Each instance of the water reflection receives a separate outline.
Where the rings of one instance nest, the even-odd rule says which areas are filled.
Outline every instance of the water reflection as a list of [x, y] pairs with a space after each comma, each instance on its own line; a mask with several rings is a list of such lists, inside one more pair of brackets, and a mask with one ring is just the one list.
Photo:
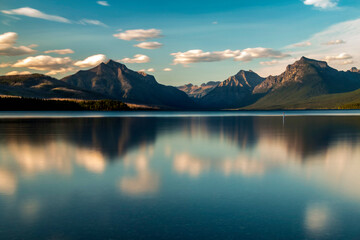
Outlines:
[[327, 232], [331, 229], [332, 219], [332, 211], [330, 207], [325, 203], [312, 203], [307, 206], [305, 213], [305, 226], [307, 231], [310, 236], [318, 237], [320, 236], [324, 233], [329, 233]]
[[[101, 216], [102, 223], [114, 224], [115, 220], [125, 224], [109, 212], [120, 207], [121, 203], [130, 210], [121, 209], [122, 213], [129, 211], [127, 216], [135, 216], [139, 207], [136, 203], [145, 199], [156, 199], [167, 206], [177, 199], [211, 199], [215, 207], [226, 203], [212, 198], [217, 192], [224, 198], [237, 199], [239, 206], [232, 202], [226, 204], [241, 213], [242, 208], [251, 209], [246, 213], [254, 219], [275, 219], [280, 213], [273, 212], [277, 205], [284, 206], [277, 211], [285, 211], [286, 207], [282, 204], [299, 201], [303, 204], [286, 211], [298, 212], [293, 224], [304, 229], [297, 237], [318, 239], [328, 235], [339, 221], [333, 220], [338, 216], [329, 202], [338, 201], [355, 203], [358, 208], [351, 212], [360, 215], [360, 118], [351, 116], [325, 117], [287, 117], [284, 123], [282, 117], [218, 117], [156, 118], [152, 117], [41, 119], [0, 119], [0, 209], [9, 215], [19, 212], [21, 221], [34, 224], [44, 223], [44, 214], [57, 214], [75, 204], [79, 214], [89, 214], [82, 208], [99, 209], [94, 220]], [[252, 212], [270, 198], [274, 208], [268, 216]], [[125, 233], [120, 229], [121, 236], [136, 237], [137, 231]], [[58, 206], [53, 209], [49, 206], [55, 195]], [[251, 221], [245, 224], [250, 232], [253, 226]], [[85, 205], [76, 205], [75, 196]], [[267, 222], [273, 231], [282, 231]], [[192, 212], [207, 208], [203, 205]], [[215, 220], [221, 214], [213, 212]], [[206, 237], [198, 232], [198, 238]], [[286, 217], [288, 213], [283, 212], [281, 216]], [[13, 224], [20, 220], [12, 219]], [[260, 239], [254, 236], [247, 239]], [[67, 237], [77, 239], [76, 235]], [[5, 216], [1, 222], [8, 220]], [[273, 199], [275, 195], [281, 197]]]
[[[81, 167], [94, 174], [103, 174], [108, 163], [114, 161], [122, 161], [125, 169], [131, 169], [133, 174], [122, 178], [119, 183], [120, 189], [127, 193], [156, 192], [162, 177], [148, 164], [154, 153], [154, 146], [163, 154], [162, 158], [170, 158], [175, 172], [179, 174], [198, 178], [203, 173], [215, 171], [220, 172], [225, 176], [233, 175], [256, 176], [275, 168], [286, 168], [290, 171], [299, 171], [303, 177], [325, 184], [360, 199], [360, 189], [354, 187], [360, 180], [358, 172], [360, 168], [360, 124], [358, 117], [288, 117], [284, 126], [280, 117], [223, 117], [203, 118], [196, 117], [192, 118], [123, 118], [40, 120], [1, 120], [0, 126], [1, 138], [0, 193], [13, 194], [16, 189], [18, 176], [35, 176], [42, 173], [53, 172], [65, 175], [71, 175], [75, 166]], [[164, 142], [167, 144], [155, 144]]]
[[125, 175], [120, 179], [119, 184], [120, 190], [129, 195], [138, 195], [146, 193], [152, 193], [157, 192], [159, 185], [159, 175], [151, 170], [149, 164], [149, 158], [152, 154], [151, 148], [147, 152], [143, 149], [135, 156], [130, 156], [132, 155], [127, 156], [124, 160], [124, 165], [126, 169], [131, 169], [135, 171], [134, 176], [129, 176]]

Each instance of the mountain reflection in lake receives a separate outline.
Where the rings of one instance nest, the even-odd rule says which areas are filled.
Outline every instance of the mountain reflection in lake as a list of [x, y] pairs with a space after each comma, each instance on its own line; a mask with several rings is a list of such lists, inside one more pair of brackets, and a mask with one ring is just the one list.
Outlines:
[[284, 123], [282, 117], [238, 116], [218, 116], [213, 117], [147, 117], [36, 119], [0, 119], [0, 239], [360, 239], [360, 116], [297, 116], [287, 117]]

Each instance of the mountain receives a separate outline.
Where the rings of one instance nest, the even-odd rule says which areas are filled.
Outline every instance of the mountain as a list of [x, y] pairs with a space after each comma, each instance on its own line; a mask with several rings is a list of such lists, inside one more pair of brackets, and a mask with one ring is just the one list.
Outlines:
[[257, 102], [250, 106], [248, 106], [252, 109], [285, 108], [296, 105], [299, 106], [312, 98], [329, 94], [333, 94], [344, 93], [354, 91], [360, 88], [360, 74], [353, 69], [353, 71], [339, 71], [328, 66], [327, 62], [319, 61], [302, 57], [300, 60], [291, 65], [287, 66], [285, 72], [278, 76], [270, 76], [254, 88], [253, 95], [260, 98]]
[[189, 97], [196, 98], [200, 98], [204, 96], [213, 89], [219, 84], [222, 82], [218, 81], [209, 81], [209, 82], [201, 84], [200, 86], [191, 84], [191, 83], [182, 86], [176, 87], [180, 90], [186, 93]]
[[185, 108], [191, 107], [193, 103], [191, 99], [186, 94], [175, 87], [162, 85], [155, 80], [154, 76], [141, 72], [136, 72], [129, 69], [124, 65], [109, 59], [108, 63], [102, 63], [92, 69], [86, 70], [82, 70], [74, 74], [61, 79], [64, 82], [81, 88], [108, 95], [116, 99], [129, 103], [162, 106], [166, 107]]
[[86, 99], [100, 99], [111, 98], [111, 97], [101, 94], [78, 88], [67, 83], [45, 75], [39, 74], [31, 74], [27, 75], [0, 76], [0, 95], [8, 95], [25, 97], [32, 98], [63, 98]]
[[60, 80], [41, 74], [36, 74], [9, 76], [0, 76], [0, 95], [19, 96], [29, 98], [46, 98], [101, 99], [110, 99], [122, 101], [138, 107], [149, 107], [153, 109], [202, 109], [206, 110], [235, 109], [315, 109], [360, 108], [360, 70], [354, 67], [347, 71], [339, 71], [331, 67], [325, 62], [303, 57], [293, 64], [289, 65], [283, 73], [277, 76], [270, 76], [265, 79], [252, 71], [241, 71], [222, 82], [210, 82], [197, 86], [190, 84], [176, 88], [159, 84], [152, 75], [148, 75], [142, 72], [132, 71], [122, 64], [111, 60], [88, 70], [83, 70]]
[[200, 104], [206, 108], [219, 109], [232, 108], [244, 106], [248, 105], [254, 101], [252, 94], [253, 89], [259, 84], [265, 80], [253, 71], [247, 71], [241, 70], [235, 75], [230, 77], [219, 84], [211, 91], [201, 98]]

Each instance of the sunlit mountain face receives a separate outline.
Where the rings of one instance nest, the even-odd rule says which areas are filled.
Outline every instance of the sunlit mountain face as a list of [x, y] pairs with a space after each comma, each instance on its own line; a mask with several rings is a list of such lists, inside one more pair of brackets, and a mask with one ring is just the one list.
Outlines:
[[[36, 119], [1, 119], [0, 124], [0, 205], [2, 230], [0, 235], [32, 239], [87, 239], [123, 237], [134, 238], [148, 234], [152, 237], [168, 238], [174, 235], [184, 238], [215, 238], [230, 236], [245, 236], [249, 239], [272, 239], [280, 234], [286, 239], [327, 239], [330, 235], [340, 239], [351, 239], [360, 234], [357, 225], [347, 220], [360, 217], [360, 117], [350, 116], [317, 117], [313, 116], [264, 117], [258, 116], [215, 116], [208, 117], [150, 117]], [[156, 233], [161, 230], [161, 237]]]

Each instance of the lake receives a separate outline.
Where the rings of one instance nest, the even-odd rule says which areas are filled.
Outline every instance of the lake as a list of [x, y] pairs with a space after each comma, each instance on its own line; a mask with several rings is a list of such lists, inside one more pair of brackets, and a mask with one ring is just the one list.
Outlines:
[[89, 113], [75, 112], [0, 112], [0, 239], [193, 239], [360, 239], [360, 111], [287, 111], [284, 117], [282, 112], [207, 112], [203, 113], [159, 112]]

